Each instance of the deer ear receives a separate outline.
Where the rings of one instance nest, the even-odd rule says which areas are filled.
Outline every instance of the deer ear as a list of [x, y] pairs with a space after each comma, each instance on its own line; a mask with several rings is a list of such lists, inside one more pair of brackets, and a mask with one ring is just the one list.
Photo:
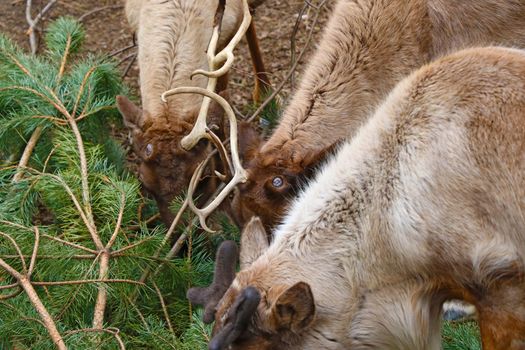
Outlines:
[[304, 282], [298, 282], [280, 294], [272, 309], [273, 316], [276, 321], [276, 329], [288, 329], [294, 333], [300, 333], [309, 327], [313, 322], [315, 315], [315, 304], [313, 295], [310, 286]]
[[119, 94], [116, 98], [116, 103], [119, 110], [122, 115], [125, 126], [134, 134], [141, 133], [143, 125], [143, 115], [142, 110], [138, 107], [125, 96]]
[[263, 138], [257, 130], [251, 123], [243, 121], [238, 121], [239, 147], [240, 155], [243, 161], [247, 162], [255, 157], [257, 154], [263, 141]]
[[324, 160], [332, 153], [334, 153], [339, 143], [337, 142], [330, 145], [319, 151], [312, 151], [305, 156], [301, 161], [301, 167], [306, 170], [310, 173]]
[[242, 270], [251, 265], [263, 252], [267, 250], [269, 246], [267, 234], [260, 219], [257, 217], [253, 217], [246, 226], [242, 233], [241, 238], [240, 264], [241, 270]]

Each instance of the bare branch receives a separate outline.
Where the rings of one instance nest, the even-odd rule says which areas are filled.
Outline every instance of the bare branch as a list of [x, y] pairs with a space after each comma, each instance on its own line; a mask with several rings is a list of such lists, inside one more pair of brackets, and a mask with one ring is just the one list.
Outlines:
[[[107, 289], [105, 285], [102, 284], [98, 286], [98, 293], [94, 311], [93, 324], [93, 328], [99, 329], [103, 328], [104, 313], [106, 305], [107, 299]], [[99, 268], [99, 279], [104, 281], [107, 277], [109, 268], [109, 263], [110, 255], [108, 251], [103, 251], [101, 254]]]
[[[96, 256], [93, 254], [84, 254], [82, 255], [79, 254], [75, 255], [38, 255], [38, 259], [54, 259], [58, 260], [63, 259], [81, 259], [83, 260], [88, 259], [92, 259]], [[19, 258], [18, 257], [18, 255], [0, 255], [0, 258], [7, 259]], [[24, 255], [24, 258], [30, 258], [33, 256], [28, 255]]]
[[68, 246], [81, 250], [88, 252], [94, 255], [98, 255], [97, 251], [93, 250], [77, 244], [63, 240], [57, 237], [51, 236], [46, 234], [42, 234], [42, 237], [44, 237], [61, 243]]
[[105, 249], [109, 251], [113, 245], [117, 237], [118, 233], [120, 230], [124, 211], [126, 202], [126, 197], [124, 192], [121, 193], [120, 207], [117, 220], [114, 231], [110, 239], [106, 245]]
[[56, 0], [50, 0], [46, 5], [35, 18], [32, 18], [31, 12], [32, 8], [32, 0], [27, 0], [26, 5], [26, 20], [29, 25], [29, 27], [26, 33], [29, 35], [30, 46], [32, 54], [35, 55], [38, 48], [35, 32], [36, 26], [44, 15], [48, 12], [53, 5], [58, 1]]
[[136, 47], [136, 43], [134, 42], [132, 42], [132, 44], [128, 46], [122, 48], [112, 52], [109, 55], [109, 57], [113, 57], [119, 54]]
[[59, 281], [55, 281], [35, 282], [31, 282], [32, 285], [39, 286], [52, 286], [73, 285], [83, 284], [98, 283], [122, 283], [133, 284], [137, 285], [146, 286], [145, 284], [139, 281], [132, 280], [126, 279], [93, 279], [89, 280], [81, 280]]
[[0, 290], [5, 290], [15, 288], [19, 286], [19, 285], [18, 281], [17, 283], [14, 283], [7, 285], [0, 286]]
[[63, 340], [51, 316], [41, 301], [39, 297], [28, 278], [28, 277], [21, 274], [14, 269], [2, 259], [0, 259], [0, 267], [4, 268], [9, 274], [17, 280], [19, 284], [24, 290], [28, 296], [31, 302], [41, 317], [48, 332], [51, 338], [59, 350], [65, 350], [67, 349]]
[[133, 54], [135, 55], [131, 56], [131, 59], [128, 64], [124, 70], [124, 71], [121, 76], [121, 78], [125, 78], [127, 75], [129, 71], [133, 65], [137, 57], [137, 54]]
[[125, 252], [126, 251], [134, 248], [144, 243], [153, 239], [153, 237], [149, 237], [147, 238], [135, 243], [122, 248], [111, 252], [111, 256], [114, 257], [118, 256]]
[[324, 6], [327, 0], [323, 0], [319, 5], [315, 7], [316, 11], [315, 16], [308, 35], [306, 42], [297, 59], [292, 66], [279, 86], [273, 91], [271, 95], [266, 98], [266, 99], [257, 109], [247, 120], [247, 122], [253, 121], [266, 107], [277, 95], [283, 88], [286, 83], [294, 73], [299, 63], [302, 59], [312, 39], [314, 30], [319, 19], [320, 11]]
[[85, 13], [81, 16], [78, 18], [79, 22], [83, 22], [86, 18], [98, 12], [99, 12], [110, 9], [119, 9], [124, 7], [124, 5], [109, 5], [107, 6], [99, 7]]
[[[147, 225], [156, 220], [160, 218], [160, 214], [158, 213], [155, 214], [141, 223]], [[137, 230], [141, 228], [141, 225], [131, 225], [126, 227], [128, 231], [132, 231]]]
[[18, 283], [16, 284], [17, 290], [9, 294], [4, 295], [0, 295], [0, 300], [7, 300], [15, 297], [22, 293], [23, 290]]

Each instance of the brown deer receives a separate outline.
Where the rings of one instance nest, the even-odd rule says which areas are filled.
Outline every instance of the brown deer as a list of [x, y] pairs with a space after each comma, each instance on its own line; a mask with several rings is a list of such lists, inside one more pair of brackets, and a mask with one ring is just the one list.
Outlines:
[[494, 47], [469, 49], [449, 55], [419, 69], [397, 85], [353, 139], [344, 144], [293, 204], [283, 223], [274, 234], [274, 240], [269, 247], [264, 228], [259, 220], [252, 220], [246, 227], [241, 243], [241, 269], [232, 283], [236, 251], [222, 247], [214, 285], [208, 289], [190, 289], [189, 299], [205, 305], [207, 316], [215, 314], [215, 327], [210, 349], [440, 349], [441, 304], [451, 298], [463, 299], [477, 306], [483, 349], [524, 349], [525, 340], [525, 51]]
[[[163, 221], [169, 226], [174, 218], [169, 208], [170, 202], [186, 188], [195, 169], [208, 153], [208, 143], [204, 140], [190, 150], [181, 147], [180, 141], [192, 129], [203, 99], [201, 95], [193, 94], [176, 95], [165, 102], [161, 101], [161, 94], [175, 87], [205, 87], [208, 79], [201, 75], [191, 76], [195, 70], [207, 68], [208, 64], [206, 52], [212, 30], [219, 1], [191, 0], [162, 1], [158, 0], [127, 0], [126, 11], [129, 23], [136, 32], [138, 40], [138, 57], [142, 103], [142, 108], [138, 108], [127, 97], [117, 96], [117, 105], [131, 134], [134, 151], [139, 159], [138, 175], [143, 185], [156, 199]], [[234, 34], [243, 18], [243, 0], [228, 0], [223, 14], [219, 47], [224, 47]], [[253, 23], [246, 33], [250, 43], [250, 50], [254, 55], [255, 69], [258, 77], [257, 82], [267, 83], [268, 79], [264, 72], [264, 67], [260, 58]], [[223, 120], [223, 110], [216, 104], [212, 103], [208, 116], [209, 123], [220, 138], [224, 135], [226, 126]], [[211, 174], [201, 186], [200, 191], [203, 200], [212, 193], [217, 184], [217, 178]], [[218, 79], [217, 91], [224, 91], [227, 84], [227, 75]], [[257, 97], [261, 88], [258, 83], [253, 96]]]
[[258, 215], [268, 230], [280, 222], [290, 201], [298, 192], [302, 183], [312, 176], [317, 165], [338, 143], [354, 134], [378, 104], [395, 85], [409, 73], [435, 58], [463, 47], [493, 44], [508, 46], [525, 47], [525, 2], [516, 0], [489, 0], [467, 1], [445, 0], [338, 0], [316, 51], [305, 70], [300, 85], [284, 112], [280, 122], [269, 139], [263, 143], [256, 132], [248, 132], [246, 124], [240, 135], [244, 151], [244, 165], [248, 173], [248, 181], [239, 186], [233, 201], [233, 208], [237, 222], [241, 227], [253, 214]]

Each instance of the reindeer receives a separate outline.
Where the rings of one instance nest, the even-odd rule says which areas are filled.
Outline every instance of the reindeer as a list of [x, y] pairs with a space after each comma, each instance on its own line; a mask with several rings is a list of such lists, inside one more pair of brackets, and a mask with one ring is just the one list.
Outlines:
[[514, 0], [489, 0], [467, 1], [443, 0], [338, 0], [323, 34], [319, 46], [305, 70], [299, 87], [293, 96], [273, 134], [265, 142], [246, 125], [241, 127], [240, 140], [244, 156], [244, 165], [248, 173], [248, 181], [238, 186], [232, 205], [236, 222], [242, 227], [253, 214], [260, 217], [268, 232], [281, 221], [291, 199], [295, 197], [303, 183], [313, 176], [316, 166], [344, 139], [353, 135], [397, 82], [419, 67], [442, 55], [464, 47], [492, 44], [525, 47], [525, 2]]
[[215, 315], [214, 337], [209, 349], [440, 349], [440, 306], [450, 297], [465, 300], [477, 306], [483, 349], [524, 349], [525, 340], [525, 51], [498, 47], [464, 49], [424, 66], [398, 84], [354, 137], [340, 147], [335, 157], [322, 167], [316, 178], [296, 199], [269, 247], [263, 223], [256, 218], [246, 225], [241, 242], [241, 271], [235, 276], [236, 251], [227, 243], [220, 247], [214, 285], [206, 289], [191, 288], [187, 296], [195, 303], [206, 304], [205, 315], [208, 321]]
[[[128, 21], [137, 34], [139, 49], [138, 58], [140, 73], [140, 83], [142, 102], [142, 109], [136, 106], [125, 96], [117, 96], [117, 105], [123, 117], [124, 123], [130, 130], [133, 149], [139, 160], [138, 174], [143, 185], [156, 199], [163, 220], [169, 227], [174, 217], [169, 208], [169, 203], [187, 187], [190, 179], [197, 166], [209, 152], [205, 139], [190, 150], [181, 147], [181, 139], [190, 132], [197, 117], [203, 98], [199, 95], [179, 95], [171, 98], [165, 102], [161, 100], [161, 94], [175, 87], [187, 86], [194, 87], [205, 87], [208, 79], [202, 75], [193, 75], [194, 71], [207, 68], [208, 64], [206, 52], [212, 31], [217, 9], [220, 4], [224, 5], [224, 1], [192, 0], [161, 1], [157, 0], [128, 0], [125, 5]], [[228, 0], [223, 13], [219, 48], [224, 47], [232, 37], [243, 19], [243, 0]], [[247, 33], [251, 53], [253, 54], [255, 69], [258, 77], [254, 97], [258, 99], [259, 91], [265, 91], [261, 83], [268, 84], [256, 40], [255, 27], [251, 23]], [[209, 125], [219, 138], [223, 137], [227, 128], [223, 120], [223, 111], [217, 104], [212, 103], [208, 115]], [[217, 186], [217, 177], [211, 173], [198, 190], [205, 200]], [[227, 75], [218, 78], [217, 90], [226, 96]], [[215, 168], [221, 169], [218, 163]]]

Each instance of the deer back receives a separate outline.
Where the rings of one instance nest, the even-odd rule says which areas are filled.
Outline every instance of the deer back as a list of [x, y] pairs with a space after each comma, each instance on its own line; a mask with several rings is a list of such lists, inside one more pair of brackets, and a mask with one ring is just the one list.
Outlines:
[[[525, 51], [501, 48], [475, 48], [452, 54], [423, 67], [398, 84], [354, 138], [343, 146], [295, 201], [269, 248], [264, 250], [260, 239], [245, 245], [253, 254], [241, 251], [241, 257], [253, 262], [239, 272], [217, 307], [215, 348], [283, 349], [410, 348], [439, 348], [440, 311], [443, 301], [452, 298], [464, 299], [478, 307], [483, 347], [498, 349], [519, 349], [525, 340], [525, 178]], [[251, 310], [252, 318], [237, 317], [238, 310]], [[260, 224], [246, 226], [250, 230], [262, 231]], [[241, 305], [252, 305], [257, 300], [257, 306], [243, 309]], [[243, 328], [236, 327], [236, 320], [242, 320]], [[253, 232], [246, 237], [258, 237]]]
[[304, 72], [299, 86], [284, 112], [280, 122], [268, 140], [264, 142], [252, 137], [259, 148], [246, 162], [249, 178], [247, 183], [241, 186], [233, 208], [241, 222], [248, 220], [251, 215], [259, 215], [266, 227], [271, 228], [280, 222], [291, 200], [322, 161], [339, 143], [353, 136], [395, 84], [415, 69], [435, 58], [464, 47], [500, 43], [525, 48], [525, 2], [510, 0], [505, 1], [487, 0], [460, 3], [452, 0], [421, 0], [399, 1], [384, 0], [344, 1], [337, 2], [317, 48]]

